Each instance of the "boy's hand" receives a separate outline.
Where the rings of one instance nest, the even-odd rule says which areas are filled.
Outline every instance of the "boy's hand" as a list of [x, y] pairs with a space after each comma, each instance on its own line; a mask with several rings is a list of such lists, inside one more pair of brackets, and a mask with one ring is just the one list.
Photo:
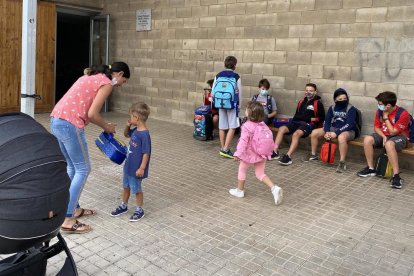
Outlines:
[[143, 177], [144, 175], [145, 169], [139, 168], [136, 172], [136, 176], [139, 177]]
[[128, 119], [126, 125], [126, 126], [130, 127], [131, 126], [131, 122], [130, 119]]

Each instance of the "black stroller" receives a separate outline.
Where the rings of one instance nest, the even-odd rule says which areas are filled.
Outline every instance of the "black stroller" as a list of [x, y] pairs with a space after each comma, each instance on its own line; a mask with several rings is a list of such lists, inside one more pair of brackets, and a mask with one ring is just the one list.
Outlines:
[[[59, 233], [60, 227], [64, 220], [69, 196], [70, 180], [66, 171], [66, 162], [60, 150], [57, 140], [41, 125], [28, 115], [19, 113], [0, 114], [0, 254], [14, 254], [0, 261], [0, 275], [45, 275], [48, 259], [64, 251], [67, 256], [64, 264], [58, 275], [78, 275], [75, 263], [63, 237]], [[58, 241], [51, 246], [51, 240], [57, 236]]]

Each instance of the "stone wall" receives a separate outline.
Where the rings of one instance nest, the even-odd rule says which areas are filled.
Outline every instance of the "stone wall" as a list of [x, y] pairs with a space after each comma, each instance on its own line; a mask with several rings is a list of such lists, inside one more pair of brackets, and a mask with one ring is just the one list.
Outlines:
[[[105, 10], [111, 14], [111, 61], [124, 60], [131, 66], [132, 76], [126, 85], [114, 93], [111, 99], [111, 107], [116, 110], [127, 111], [131, 102], [143, 100], [153, 108], [151, 116], [184, 123], [191, 123], [194, 109], [201, 102], [204, 83], [223, 68], [224, 57], [234, 55], [238, 60], [236, 71], [241, 75], [243, 90], [243, 105], [256, 92], [259, 79], [268, 78], [271, 84], [271, 92], [277, 100], [280, 114], [293, 115], [298, 99], [302, 98], [304, 85], [308, 82], [316, 82], [326, 108], [332, 104], [332, 92], [339, 87], [345, 88], [350, 94], [351, 102], [363, 112], [364, 133], [371, 132], [376, 103], [373, 97], [385, 90], [397, 92], [399, 103], [413, 113], [414, 105], [414, 0], [275, 0], [271, 1], [225, 0], [149, 0], [112, 1], [104, 0]], [[135, 11], [144, 8], [152, 8], [152, 30], [147, 32], [135, 32]]]

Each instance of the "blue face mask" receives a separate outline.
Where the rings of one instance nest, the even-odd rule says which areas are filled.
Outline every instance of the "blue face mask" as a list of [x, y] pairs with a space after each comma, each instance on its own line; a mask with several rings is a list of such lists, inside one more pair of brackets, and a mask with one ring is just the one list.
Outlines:
[[268, 95], [268, 91], [266, 90], [262, 90], [264, 89], [260, 90], [260, 94], [263, 96], [264, 96]]
[[378, 108], [380, 111], [384, 111], [385, 110], [385, 106], [383, 105], [378, 104]]

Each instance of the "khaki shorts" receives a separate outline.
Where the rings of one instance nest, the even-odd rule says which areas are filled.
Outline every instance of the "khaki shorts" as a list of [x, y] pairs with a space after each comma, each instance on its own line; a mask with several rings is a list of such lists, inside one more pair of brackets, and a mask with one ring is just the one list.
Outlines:
[[[355, 131], [351, 130], [353, 131], [345, 131], [343, 132], [348, 132], [349, 134], [349, 136], [347, 140], [348, 142], [355, 139]], [[330, 130], [331, 132], [335, 132], [337, 129], [333, 127], [331, 127]]]
[[237, 110], [236, 108], [234, 109], [219, 109], [219, 130], [235, 129], [239, 127], [240, 125], [240, 121], [237, 115]]

